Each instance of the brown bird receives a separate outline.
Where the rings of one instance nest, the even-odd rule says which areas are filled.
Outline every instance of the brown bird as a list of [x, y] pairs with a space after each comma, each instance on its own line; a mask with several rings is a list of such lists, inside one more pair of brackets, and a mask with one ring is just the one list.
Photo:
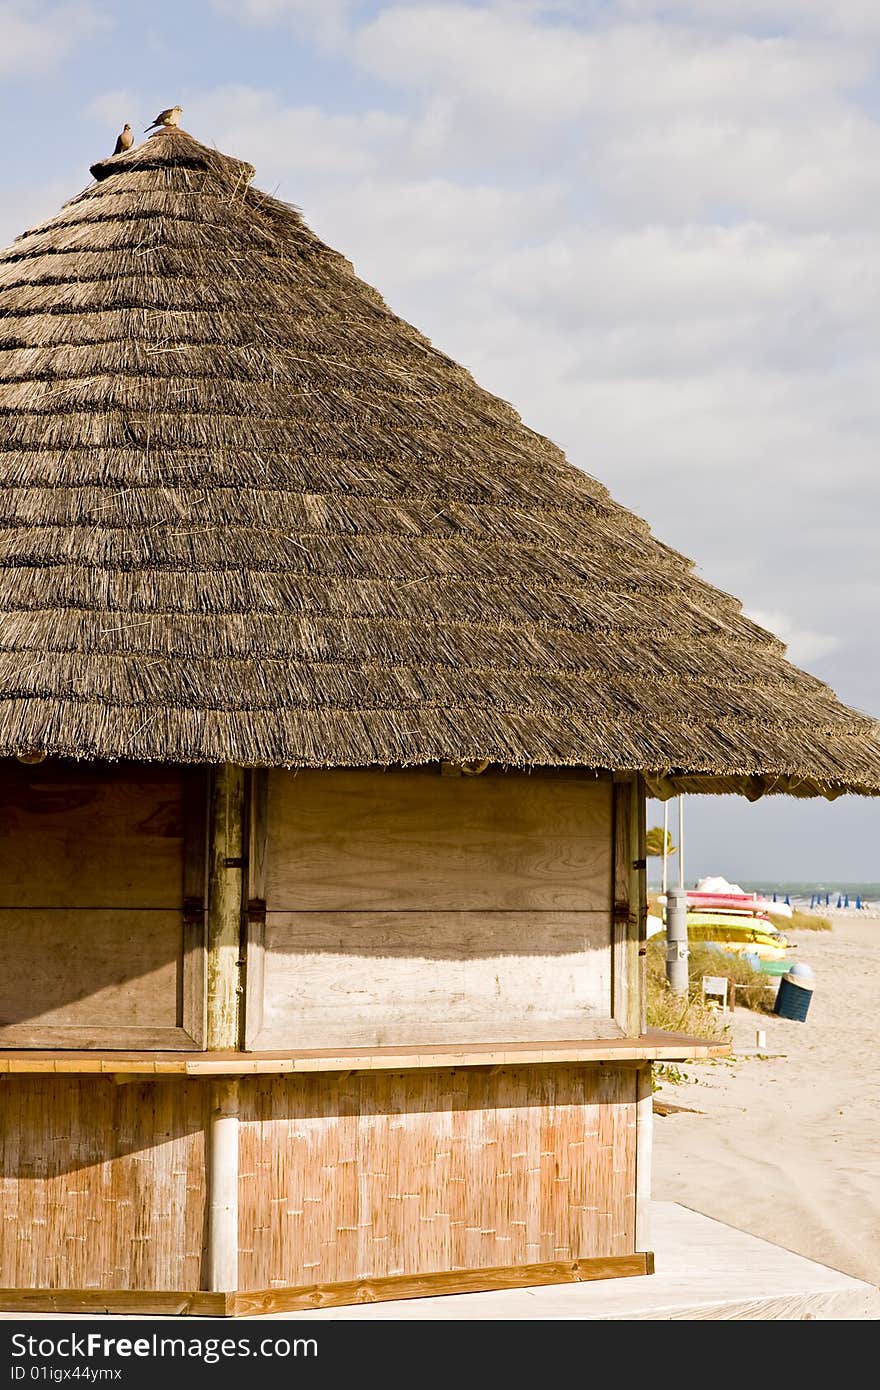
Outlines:
[[122, 131], [118, 136], [113, 154], [119, 154], [131, 148], [133, 141], [133, 135], [129, 123], [125, 123]]
[[183, 109], [179, 106], [174, 106], [159, 113], [152, 124], [146, 128], [145, 133], [150, 130], [157, 127], [162, 128], [174, 127], [178, 126], [180, 117]]

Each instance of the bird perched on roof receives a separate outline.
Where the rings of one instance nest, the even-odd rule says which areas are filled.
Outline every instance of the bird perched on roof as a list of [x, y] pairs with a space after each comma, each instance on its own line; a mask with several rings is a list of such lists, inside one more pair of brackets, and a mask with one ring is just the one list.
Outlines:
[[160, 112], [151, 125], [147, 127], [145, 133], [154, 128], [162, 128], [177, 127], [182, 113], [182, 108], [177, 105]]
[[130, 124], [126, 122], [122, 131], [118, 136], [113, 153], [118, 154], [128, 150], [133, 145], [133, 136]]

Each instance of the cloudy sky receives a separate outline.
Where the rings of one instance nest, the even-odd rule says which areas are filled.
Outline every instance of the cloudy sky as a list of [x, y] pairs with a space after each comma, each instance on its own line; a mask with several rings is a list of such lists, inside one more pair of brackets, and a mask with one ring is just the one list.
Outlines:
[[[789, 644], [791, 658], [829, 681], [846, 701], [880, 716], [880, 568], [877, 551], [880, 348], [880, 5], [874, 0], [605, 0], [153, 0], [140, 6], [100, 0], [0, 0], [0, 109], [5, 137], [0, 155], [0, 245], [48, 213], [87, 182], [89, 162], [109, 151], [125, 119], [139, 132], [161, 107], [180, 102], [190, 132], [257, 165], [257, 184], [302, 207], [314, 230], [343, 251], [390, 302], [597, 477]], [[880, 880], [880, 804], [846, 797], [834, 805], [710, 798], [690, 803], [688, 873]]]

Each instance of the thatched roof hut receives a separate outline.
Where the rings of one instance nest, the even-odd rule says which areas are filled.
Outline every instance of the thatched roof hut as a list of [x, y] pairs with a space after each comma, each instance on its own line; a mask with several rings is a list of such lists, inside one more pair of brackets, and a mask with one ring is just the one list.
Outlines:
[[95, 183], [0, 255], [0, 476], [2, 504], [0, 754], [32, 748], [73, 756], [318, 767], [421, 764], [441, 759], [643, 770], [650, 787], [837, 794], [880, 791], [880, 740], [875, 722], [841, 705], [827, 686], [786, 662], [783, 644], [745, 617], [738, 603], [695, 576], [688, 561], [653, 537], [648, 527], [388, 307], [289, 207], [251, 188], [252, 169], [172, 129], [93, 167]]
[[0, 800], [4, 804], [0, 859], [0, 1181], [16, 1212], [18, 1238], [0, 1247], [0, 1309], [226, 1314], [300, 1310], [370, 1300], [647, 1274], [653, 1266], [649, 1230], [653, 1061], [715, 1055], [719, 1045], [647, 1029], [645, 790], [880, 792], [879, 728], [785, 661], [783, 647], [545, 440], [398, 317], [287, 207], [250, 189], [251, 168], [166, 129], [139, 147], [94, 165], [95, 184], [0, 256]]

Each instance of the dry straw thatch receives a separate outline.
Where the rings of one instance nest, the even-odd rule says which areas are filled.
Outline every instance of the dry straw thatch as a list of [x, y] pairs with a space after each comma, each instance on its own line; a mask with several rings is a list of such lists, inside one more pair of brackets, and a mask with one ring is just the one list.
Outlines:
[[0, 255], [0, 753], [36, 748], [72, 756], [319, 766], [395, 765], [482, 758], [513, 766], [554, 765], [644, 770], [662, 792], [677, 786], [806, 793], [880, 790], [879, 726], [841, 705], [826, 686], [785, 662], [782, 643], [745, 618], [738, 603], [695, 577], [687, 560], [651, 537], [648, 527], [388, 308], [288, 207], [250, 188], [252, 169], [170, 129], [93, 167], [96, 183]]

